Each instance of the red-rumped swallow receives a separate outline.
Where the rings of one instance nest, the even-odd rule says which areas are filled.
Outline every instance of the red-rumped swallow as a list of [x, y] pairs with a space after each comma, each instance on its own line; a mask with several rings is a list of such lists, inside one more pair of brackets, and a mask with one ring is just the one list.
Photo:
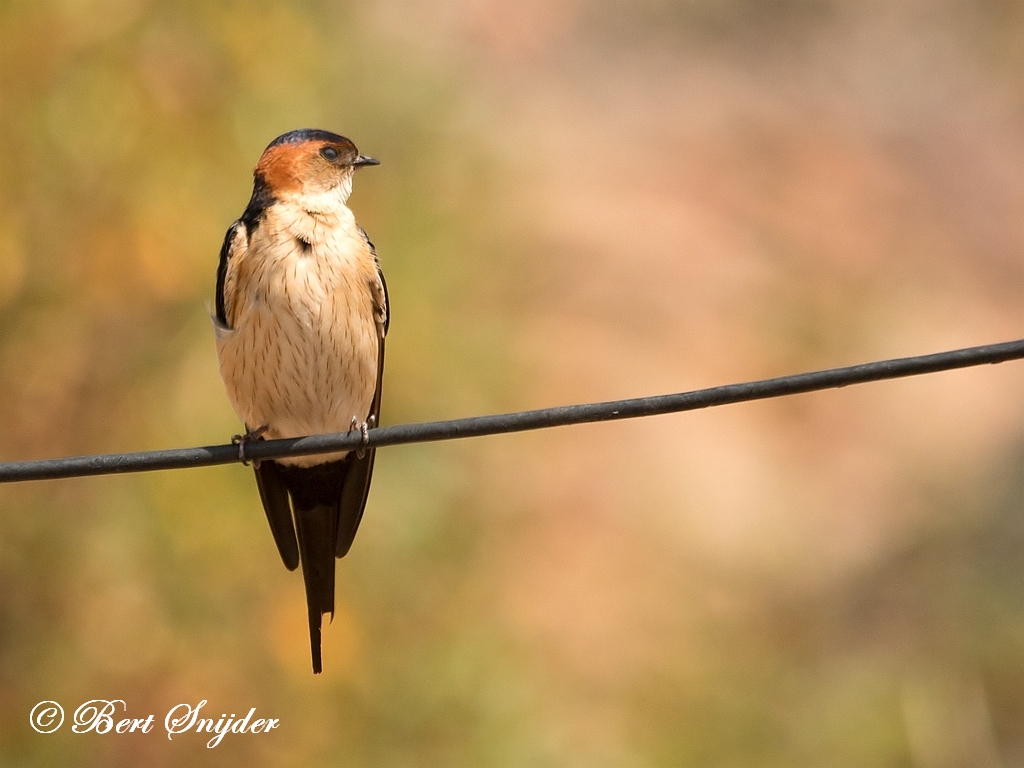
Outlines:
[[[387, 290], [374, 247], [347, 206], [356, 169], [379, 162], [358, 152], [351, 140], [327, 131], [307, 129], [281, 135], [266, 148], [255, 168], [253, 194], [243, 214], [226, 232], [217, 273], [215, 331], [220, 370], [232, 406], [248, 430], [241, 440], [284, 438], [368, 428], [379, 419], [385, 336], [390, 322]], [[321, 673], [321, 616], [334, 612], [335, 560], [348, 553], [366, 505], [374, 459], [374, 448], [360, 451], [255, 462], [256, 483], [279, 553], [289, 571], [301, 564], [307, 599], [313, 671]]]

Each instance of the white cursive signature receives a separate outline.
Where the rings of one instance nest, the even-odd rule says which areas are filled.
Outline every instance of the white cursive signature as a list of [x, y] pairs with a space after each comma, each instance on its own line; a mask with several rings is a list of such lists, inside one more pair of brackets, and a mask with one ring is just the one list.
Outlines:
[[[243, 718], [236, 718], [235, 714], [221, 714], [219, 719], [200, 717], [200, 710], [209, 703], [204, 699], [194, 706], [186, 703], [179, 704], [168, 711], [164, 719], [164, 725], [169, 740], [175, 735], [191, 731], [204, 734], [213, 734], [207, 742], [207, 748], [217, 747], [228, 733], [239, 734], [267, 733], [280, 726], [280, 720], [275, 718], [254, 718], [257, 709], [251, 708]], [[150, 733], [153, 729], [155, 716], [151, 714], [144, 718], [118, 717], [119, 707], [126, 716], [127, 706], [124, 700], [110, 700], [94, 699], [81, 704], [74, 712], [72, 730], [76, 734], [91, 733], [103, 734]], [[35, 731], [42, 734], [54, 733], [64, 724], [64, 710], [58, 702], [49, 700], [37, 703], [30, 713], [30, 724]]]
[[[216, 747], [228, 732], [239, 734], [267, 732], [279, 726], [279, 719], [251, 719], [257, 710], [252, 707], [244, 718], [236, 720], [234, 712], [229, 716], [223, 715], [215, 722], [213, 718], [199, 718], [199, 711], [208, 703], [204, 699], [193, 708], [187, 704], [180, 704], [170, 710], [165, 717], [165, 729], [170, 740], [173, 735], [193, 730], [197, 733], [211, 733], [215, 734], [207, 743], [208, 748]], [[175, 717], [176, 712], [182, 713]]]

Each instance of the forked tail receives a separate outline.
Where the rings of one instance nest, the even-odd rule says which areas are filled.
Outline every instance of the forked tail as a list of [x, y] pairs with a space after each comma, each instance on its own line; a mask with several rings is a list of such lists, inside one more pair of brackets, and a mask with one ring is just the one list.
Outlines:
[[335, 545], [337, 522], [337, 506], [330, 507], [320, 504], [304, 509], [296, 505], [295, 513], [301, 564], [307, 601], [313, 671], [318, 674], [322, 671], [321, 640], [322, 615], [329, 612], [333, 619], [334, 607], [335, 563]]

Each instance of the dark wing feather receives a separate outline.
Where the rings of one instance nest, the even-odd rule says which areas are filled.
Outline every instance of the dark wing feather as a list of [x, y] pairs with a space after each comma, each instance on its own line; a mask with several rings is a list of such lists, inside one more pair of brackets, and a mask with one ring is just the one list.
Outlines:
[[[375, 457], [375, 448], [364, 450], [362, 458], [354, 451], [347, 456], [348, 467], [341, 494], [335, 554], [339, 559], [348, 553], [360, 524], [368, 496]], [[377, 270], [382, 289], [383, 307], [378, 308], [383, 317], [379, 339], [378, 364], [376, 387], [367, 421], [379, 426], [385, 351], [385, 337], [389, 328], [390, 312], [386, 283], [378, 262]], [[365, 231], [360, 228], [361, 233], [369, 246], [376, 262], [376, 251]]]
[[[378, 262], [377, 271], [383, 292], [384, 306], [383, 336], [386, 336], [388, 332], [390, 323], [390, 305], [387, 286], [383, 273]], [[383, 359], [383, 353], [380, 358]]]
[[[359, 231], [362, 236], [369, 247], [374, 259], [376, 265], [378, 277], [380, 281], [383, 292], [383, 299], [384, 303], [383, 310], [384, 317], [383, 324], [383, 334], [386, 336], [389, 330], [390, 320], [390, 305], [387, 286], [377, 255], [375, 247], [365, 230], [359, 226]], [[379, 393], [379, 381], [378, 383], [378, 395]]]
[[257, 172], [254, 176], [254, 183], [252, 195], [241, 217], [231, 225], [227, 231], [221, 250], [217, 274], [215, 305], [216, 305], [216, 319], [221, 326], [229, 328], [226, 297], [225, 293], [229, 261], [235, 258], [243, 243], [247, 248], [250, 237], [260, 225], [265, 212], [276, 200], [270, 191], [262, 175]]
[[[342, 558], [348, 553], [360, 523], [368, 496], [375, 456], [375, 448], [367, 448], [361, 457], [355, 452], [351, 452], [347, 458], [349, 465], [342, 489], [340, 502], [335, 557]], [[381, 385], [383, 373], [384, 337], [380, 336], [377, 386], [369, 415], [373, 417], [372, 423], [378, 424], [381, 398]]]
[[299, 563], [299, 553], [294, 524], [288, 494], [288, 488], [282, 475], [280, 465], [272, 461], [263, 461], [254, 465], [256, 479], [262, 503], [276, 544], [287, 570], [295, 570]]
[[227, 230], [220, 253], [217, 275], [215, 301], [216, 319], [220, 325], [226, 328], [230, 327], [227, 318], [225, 295], [225, 287], [229, 262], [234, 257], [236, 248], [236, 235], [240, 230], [245, 233], [245, 224], [239, 220], [234, 222]]

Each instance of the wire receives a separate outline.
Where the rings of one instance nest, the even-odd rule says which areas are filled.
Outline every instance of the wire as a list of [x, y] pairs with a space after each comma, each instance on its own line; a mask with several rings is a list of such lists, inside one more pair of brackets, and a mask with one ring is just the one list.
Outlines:
[[0, 483], [209, 466], [249, 460], [270, 459], [423, 442], [459, 439], [695, 410], [722, 405], [778, 397], [875, 381], [900, 378], [1024, 358], [1024, 339], [919, 356], [887, 360], [666, 395], [548, 408], [512, 413], [382, 427], [368, 430], [365, 441], [359, 432], [329, 434], [235, 444], [117, 454], [97, 455], [0, 463]]

